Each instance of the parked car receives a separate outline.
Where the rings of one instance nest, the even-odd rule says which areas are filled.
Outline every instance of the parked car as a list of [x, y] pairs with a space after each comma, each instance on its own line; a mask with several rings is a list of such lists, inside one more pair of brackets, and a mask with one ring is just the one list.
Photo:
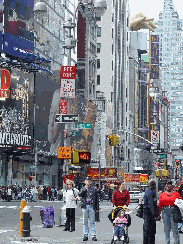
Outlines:
[[130, 202], [138, 202], [139, 203], [142, 199], [144, 195], [144, 192], [136, 191], [129, 191], [130, 197]]

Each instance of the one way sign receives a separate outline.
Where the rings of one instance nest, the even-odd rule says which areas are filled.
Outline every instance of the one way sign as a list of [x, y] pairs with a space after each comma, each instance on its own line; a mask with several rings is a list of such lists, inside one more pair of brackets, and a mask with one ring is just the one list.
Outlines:
[[78, 115], [68, 114], [56, 114], [55, 121], [57, 123], [72, 123], [79, 122], [79, 118]]

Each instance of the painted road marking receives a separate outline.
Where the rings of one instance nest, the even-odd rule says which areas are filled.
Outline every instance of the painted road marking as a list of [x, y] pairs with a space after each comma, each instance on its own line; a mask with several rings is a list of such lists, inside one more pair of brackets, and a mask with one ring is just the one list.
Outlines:
[[12, 231], [14, 230], [0, 230], [0, 233]]

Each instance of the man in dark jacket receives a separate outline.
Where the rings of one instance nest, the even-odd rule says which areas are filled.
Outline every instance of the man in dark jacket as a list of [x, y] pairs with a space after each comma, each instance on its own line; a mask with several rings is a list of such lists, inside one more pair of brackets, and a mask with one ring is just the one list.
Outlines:
[[159, 220], [158, 215], [157, 198], [155, 190], [156, 188], [156, 184], [154, 180], [150, 180], [149, 183], [149, 187], [146, 191], [143, 198], [144, 202], [143, 215], [144, 220], [143, 229], [143, 244], [155, 244], [156, 225], [156, 220]]
[[[180, 188], [179, 188], [178, 192], [183, 199], [183, 179], [180, 184]], [[183, 219], [182, 217], [182, 222], [180, 223], [178, 223], [178, 227], [179, 233], [181, 233], [182, 235], [183, 231], [182, 232], [181, 228], [183, 225]]]
[[83, 232], [84, 238], [83, 236], [83, 241], [87, 241], [88, 239], [89, 230], [88, 223], [88, 218], [89, 216], [90, 224], [90, 230], [92, 238], [93, 241], [97, 241], [96, 235], [95, 218], [95, 212], [98, 212], [99, 210], [99, 201], [97, 189], [90, 184], [92, 183], [91, 179], [87, 177], [85, 180], [85, 186], [81, 189], [79, 193], [79, 197], [81, 197], [81, 207], [83, 211]]

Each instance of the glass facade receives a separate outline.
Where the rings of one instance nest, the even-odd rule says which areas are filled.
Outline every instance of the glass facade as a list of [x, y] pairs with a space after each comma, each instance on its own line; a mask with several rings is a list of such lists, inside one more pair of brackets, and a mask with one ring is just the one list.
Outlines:
[[164, 8], [162, 12], [160, 12], [158, 22], [156, 22], [157, 27], [155, 32], [160, 38], [160, 66], [162, 78], [162, 84], [163, 90], [168, 92], [170, 99], [170, 144], [171, 148], [175, 148], [180, 146], [183, 142], [182, 131], [183, 109], [183, 74], [182, 70], [183, 60], [183, 20], [180, 20], [179, 17], [178, 12], [174, 9], [173, 0], [164, 0]]

